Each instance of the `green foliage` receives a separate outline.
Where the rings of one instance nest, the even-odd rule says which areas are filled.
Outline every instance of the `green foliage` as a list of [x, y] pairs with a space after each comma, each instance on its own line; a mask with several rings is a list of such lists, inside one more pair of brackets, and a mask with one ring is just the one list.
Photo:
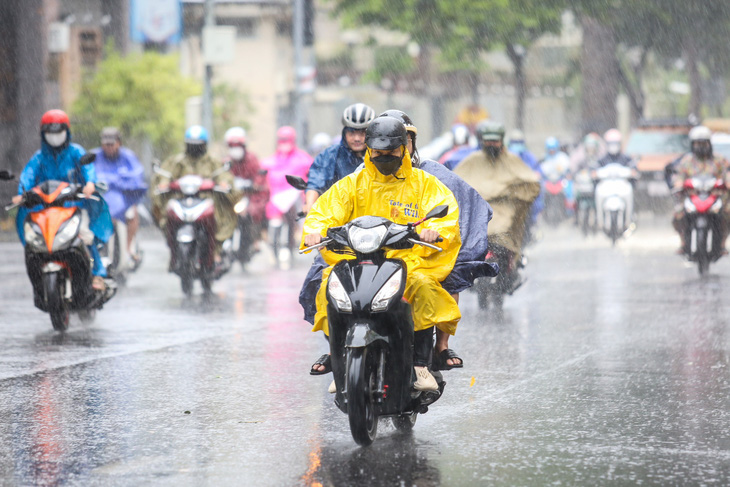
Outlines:
[[404, 48], [391, 46], [379, 47], [375, 48], [374, 65], [374, 69], [365, 75], [365, 81], [370, 81], [378, 83], [384, 78], [394, 78], [401, 77], [413, 71], [415, 64], [413, 60]]
[[118, 126], [125, 136], [138, 139], [149, 139], [157, 155], [163, 157], [178, 149], [182, 144], [185, 127], [185, 103], [188, 98], [202, 92], [200, 84], [180, 75], [178, 56], [149, 52], [123, 57], [112, 49], [107, 49], [107, 55], [95, 72], [82, 82], [80, 93], [71, 110], [75, 120], [80, 122], [75, 125], [74, 132], [78, 140], [86, 140], [98, 145], [98, 133], [103, 126]]

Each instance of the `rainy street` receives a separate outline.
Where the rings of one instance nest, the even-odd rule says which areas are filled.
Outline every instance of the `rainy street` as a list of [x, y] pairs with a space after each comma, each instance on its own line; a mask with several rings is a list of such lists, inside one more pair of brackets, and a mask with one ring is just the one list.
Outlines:
[[451, 345], [465, 360], [465, 369], [443, 373], [448, 384], [443, 398], [420, 416], [412, 434], [399, 433], [383, 418], [375, 444], [361, 449], [351, 439], [346, 416], [336, 409], [327, 390], [331, 376], [309, 377], [308, 367], [327, 347], [302, 321], [297, 295], [310, 258], [298, 256], [291, 270], [274, 270], [265, 251], [258, 254], [246, 273], [237, 266], [215, 284], [212, 302], [185, 301], [175, 276], [167, 273], [167, 251], [159, 234], [149, 230], [144, 237], [145, 262], [123, 290], [87, 325], [74, 318], [67, 334], [53, 332], [48, 317], [34, 308], [18, 243], [2, 243], [0, 383], [0, 477], [3, 485], [420, 485], [726, 485], [730, 480], [730, 386], [728, 381], [730, 264], [726, 258], [714, 265], [706, 279], [674, 252], [678, 242], [665, 216], [641, 215], [637, 231], [613, 249], [603, 234], [584, 238], [569, 224], [541, 231], [541, 241], [529, 248], [528, 282], [506, 301], [503, 319], [479, 309], [473, 292], [461, 295], [463, 318]]

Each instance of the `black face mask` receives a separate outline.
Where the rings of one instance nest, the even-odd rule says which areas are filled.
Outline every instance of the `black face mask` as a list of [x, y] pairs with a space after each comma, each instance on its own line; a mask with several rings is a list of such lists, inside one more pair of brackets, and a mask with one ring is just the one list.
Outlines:
[[377, 169], [384, 175], [394, 175], [402, 163], [402, 157], [397, 156], [393, 155], [384, 155], [372, 158], [371, 160]]
[[189, 156], [194, 157], [200, 157], [204, 155], [207, 151], [207, 144], [186, 144], [186, 152]]
[[705, 143], [705, 142], [699, 143], [693, 143], [693, 152], [698, 158], [703, 159], [707, 159], [711, 158], [713, 153], [712, 150], [712, 146], [709, 142]]
[[484, 150], [488, 157], [492, 159], [496, 159], [500, 155], [501, 151], [501, 147], [493, 146], [484, 146]]

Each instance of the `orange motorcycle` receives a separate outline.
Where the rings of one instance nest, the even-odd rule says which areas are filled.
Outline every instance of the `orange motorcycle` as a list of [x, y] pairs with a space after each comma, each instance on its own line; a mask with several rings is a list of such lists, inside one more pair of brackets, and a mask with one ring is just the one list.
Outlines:
[[93, 320], [96, 312], [115, 294], [116, 288], [112, 280], [107, 280], [107, 289], [103, 291], [92, 289], [93, 260], [87, 246], [93, 244], [93, 235], [86, 225], [82, 225], [82, 220], [87, 217], [79, 206], [72, 204], [86, 198], [82, 191], [83, 186], [62, 181], [48, 180], [24, 193], [20, 205], [28, 209], [28, 215], [23, 223], [26, 269], [33, 287], [34, 301], [35, 306], [50, 315], [53, 328], [59, 331], [67, 330], [71, 312], [77, 312], [84, 323]]

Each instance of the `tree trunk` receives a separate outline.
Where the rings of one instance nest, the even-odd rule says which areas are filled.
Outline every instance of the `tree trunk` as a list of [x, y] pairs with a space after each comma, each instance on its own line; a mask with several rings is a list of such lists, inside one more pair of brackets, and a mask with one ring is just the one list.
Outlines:
[[616, 39], [612, 29], [603, 25], [598, 21], [590, 17], [585, 16], [580, 20], [583, 28], [582, 63], [582, 73], [583, 79], [581, 109], [581, 129], [583, 134], [590, 132], [602, 133], [606, 130], [616, 126], [617, 115], [616, 106], [616, 99], [618, 94], [619, 78], [616, 51]]
[[699, 72], [698, 61], [699, 63], [697, 48], [693, 39], [689, 36], [686, 40], [685, 49], [685, 55], [690, 84], [691, 93], [690, 95], [689, 116], [693, 115], [699, 119], [701, 116], [702, 103], [701, 82], [701, 77]]
[[507, 44], [507, 53], [513, 64], [516, 87], [516, 102], [515, 125], [519, 130], [524, 130], [524, 110], [526, 95], [526, 82], [524, 68], [524, 63], [525, 55], [524, 50], [521, 52], [517, 52], [512, 44]]

